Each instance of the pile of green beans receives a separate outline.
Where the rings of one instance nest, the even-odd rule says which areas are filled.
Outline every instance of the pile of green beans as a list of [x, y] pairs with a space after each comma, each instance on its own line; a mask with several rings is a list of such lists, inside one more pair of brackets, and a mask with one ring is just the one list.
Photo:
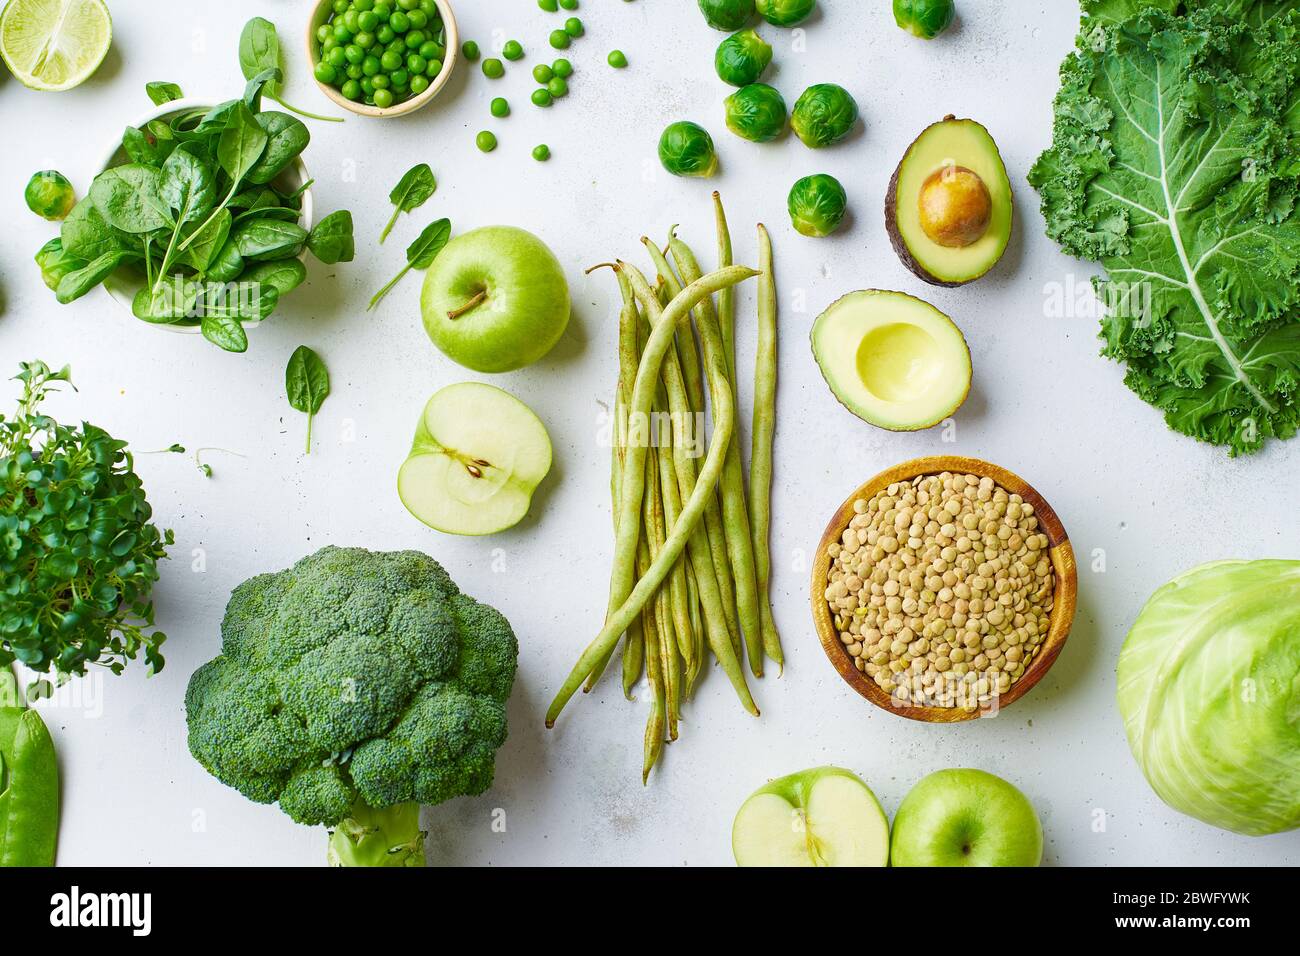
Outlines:
[[[549, 728], [580, 686], [591, 691], [622, 642], [622, 687], [629, 700], [644, 672], [651, 691], [651, 710], [645, 733], [643, 783], [662, 754], [665, 742], [677, 739], [683, 703], [692, 698], [712, 654], [748, 713], [759, 715], [746, 679], [745, 662], [754, 676], [762, 676], [765, 657], [782, 666], [783, 656], [769, 601], [769, 536], [776, 379], [776, 291], [770, 241], [763, 226], [758, 226], [760, 271], [733, 264], [730, 234], [719, 195], [714, 193], [720, 267], [706, 276], [691, 249], [672, 230], [665, 250], [644, 237], [656, 283], [624, 260], [604, 265], [615, 270], [621, 294], [618, 343], [619, 368], [611, 474], [615, 551], [605, 626], [580, 657], [549, 708], [546, 719]], [[755, 276], [758, 280], [758, 348], [756, 357], [750, 482], [746, 481], [740, 450], [741, 428], [734, 343], [734, 287]], [[702, 437], [692, 433], [707, 411], [713, 427], [702, 461], [691, 453]], [[671, 436], [653, 436], [645, 421], [670, 421]]]
[[13, 673], [7, 668], [0, 668], [0, 867], [49, 867], [54, 865], [59, 817], [59, 788], [56, 755], [49, 731], [40, 716], [22, 705]]

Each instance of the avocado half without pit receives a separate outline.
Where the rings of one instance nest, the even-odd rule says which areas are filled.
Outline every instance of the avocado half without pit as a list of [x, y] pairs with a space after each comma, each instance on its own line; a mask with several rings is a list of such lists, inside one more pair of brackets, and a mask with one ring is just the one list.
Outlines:
[[870, 424], [893, 431], [911, 431], [929, 428], [945, 420], [960, 407], [969, 393], [972, 374], [971, 356], [965, 338], [950, 318], [928, 303], [900, 292], [870, 290], [846, 294], [817, 318], [812, 331], [813, 353], [831, 390], [845, 407]]
[[996, 143], [981, 123], [949, 116], [925, 129], [911, 145], [897, 166], [889, 185], [885, 209], [886, 226], [892, 244], [901, 261], [915, 275], [930, 284], [949, 287], [960, 286], [983, 276], [1000, 260], [1009, 242], [1014, 215], [1011, 185]]

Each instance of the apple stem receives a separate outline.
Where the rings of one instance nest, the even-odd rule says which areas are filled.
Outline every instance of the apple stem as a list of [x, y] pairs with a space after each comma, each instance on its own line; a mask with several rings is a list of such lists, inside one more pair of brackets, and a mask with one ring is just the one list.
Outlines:
[[484, 301], [487, 295], [486, 290], [481, 289], [464, 305], [455, 310], [448, 312], [448, 318], [454, 320], [475, 308]]

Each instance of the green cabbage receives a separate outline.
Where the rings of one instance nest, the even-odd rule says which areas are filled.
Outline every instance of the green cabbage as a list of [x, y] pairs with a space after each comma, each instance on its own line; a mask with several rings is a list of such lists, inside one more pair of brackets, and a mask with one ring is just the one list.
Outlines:
[[1159, 589], [1145, 605], [1127, 638], [1118, 662], [1118, 702], [1132, 752], [1154, 790], [1169, 806], [1215, 826], [1252, 836], [1300, 828], [1300, 560], [1218, 561], [1190, 570]]

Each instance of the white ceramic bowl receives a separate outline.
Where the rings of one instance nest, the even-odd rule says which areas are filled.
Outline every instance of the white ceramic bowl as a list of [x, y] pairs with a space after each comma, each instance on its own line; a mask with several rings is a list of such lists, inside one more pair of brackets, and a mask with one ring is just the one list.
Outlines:
[[[139, 321], [131, 310], [134, 297], [145, 282], [139, 268], [123, 267], [114, 272], [102, 285], [115, 302], [123, 308], [133, 321]], [[156, 119], [167, 118], [197, 109], [208, 110], [215, 104], [196, 98], [183, 98], [157, 106], [134, 119], [129, 125], [139, 128]], [[129, 161], [119, 134], [117, 139], [106, 148], [96, 170], [96, 174]], [[277, 180], [282, 186], [297, 188], [311, 179], [300, 155]], [[301, 197], [301, 217], [298, 224], [309, 231], [313, 223], [313, 207], [312, 192], [309, 187]], [[143, 323], [157, 329], [182, 333], [199, 333], [199, 326], [161, 323]], [[261, 323], [245, 321], [245, 329]], [[303, 258], [306, 254], [305, 249], [298, 257]]]

